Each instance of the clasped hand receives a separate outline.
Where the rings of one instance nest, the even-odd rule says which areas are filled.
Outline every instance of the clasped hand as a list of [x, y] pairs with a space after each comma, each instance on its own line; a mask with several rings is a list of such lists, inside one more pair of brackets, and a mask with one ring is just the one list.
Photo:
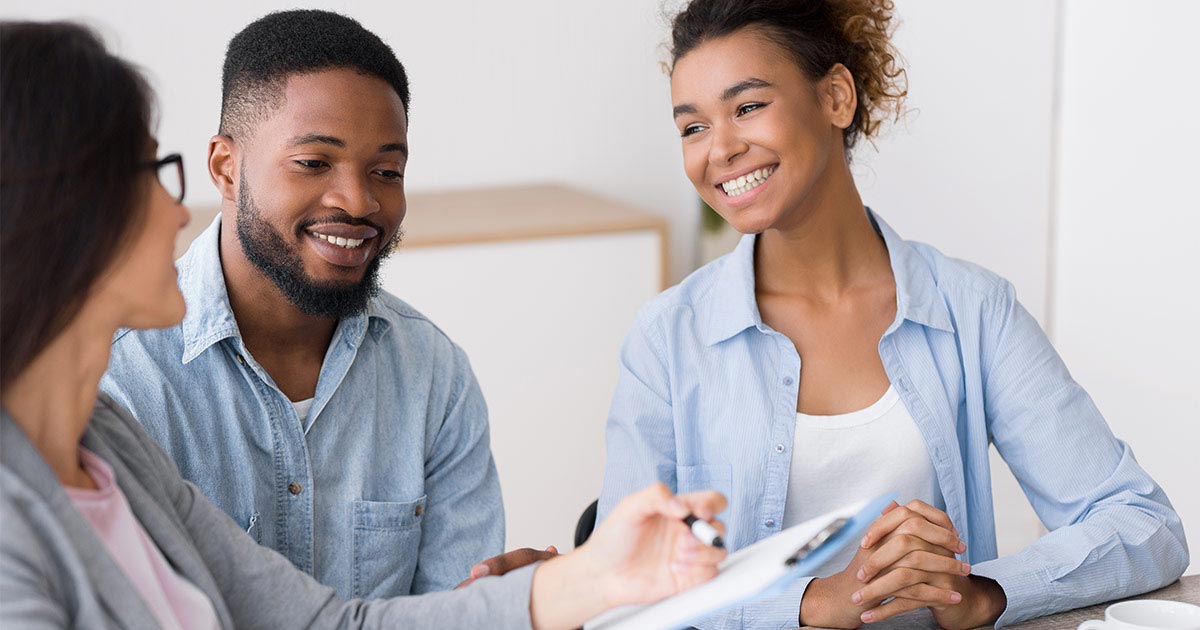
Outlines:
[[954, 556], [967, 550], [948, 516], [940, 510], [921, 501], [912, 501], [902, 507], [892, 502], [867, 531], [854, 558], [843, 571], [828, 578], [813, 580], [803, 598], [800, 619], [802, 624], [854, 629], [863, 623], [877, 622], [911, 610], [929, 608], [938, 624], [945, 628], [968, 628], [994, 621], [1004, 609], [1006, 602], [1002, 589], [992, 580], [971, 575], [971, 566]]

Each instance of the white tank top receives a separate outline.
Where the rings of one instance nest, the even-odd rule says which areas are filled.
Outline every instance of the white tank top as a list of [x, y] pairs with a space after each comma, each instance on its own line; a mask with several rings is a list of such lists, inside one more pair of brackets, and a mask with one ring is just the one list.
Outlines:
[[[798, 413], [783, 523], [786, 528], [859, 500], [870, 499], [887, 492], [898, 492], [900, 504], [916, 498], [944, 510], [944, 503], [936, 475], [923, 438], [895, 389], [890, 386], [881, 399], [865, 409], [839, 415], [819, 416]], [[818, 577], [826, 577], [844, 569], [855, 554], [858, 545], [849, 545], [814, 573]]]

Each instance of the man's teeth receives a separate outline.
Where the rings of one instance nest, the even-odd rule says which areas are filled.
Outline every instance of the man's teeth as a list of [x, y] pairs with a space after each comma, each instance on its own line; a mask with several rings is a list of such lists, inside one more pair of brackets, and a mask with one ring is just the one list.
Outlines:
[[316, 237], [327, 241], [338, 246], [349, 249], [353, 249], [359, 247], [366, 239], [350, 239], [328, 235], [313, 231], [308, 232]]
[[720, 184], [721, 187], [729, 197], [734, 197], [739, 196], [761, 185], [774, 171], [776, 167], [772, 166], [767, 168], [757, 170], [747, 174]]

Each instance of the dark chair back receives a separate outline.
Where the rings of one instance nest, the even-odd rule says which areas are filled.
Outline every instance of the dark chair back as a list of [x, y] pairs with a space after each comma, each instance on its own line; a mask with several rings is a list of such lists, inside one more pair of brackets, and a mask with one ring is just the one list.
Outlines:
[[575, 547], [579, 547], [583, 545], [593, 532], [596, 524], [598, 507], [598, 500], [591, 503], [583, 512], [577, 524], [574, 541]]

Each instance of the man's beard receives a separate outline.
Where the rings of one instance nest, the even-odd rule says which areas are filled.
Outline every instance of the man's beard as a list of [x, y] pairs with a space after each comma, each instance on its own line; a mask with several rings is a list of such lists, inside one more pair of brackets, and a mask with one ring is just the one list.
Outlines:
[[[306, 275], [301, 257], [275, 230], [262, 216], [251, 195], [243, 171], [237, 202], [236, 234], [247, 258], [260, 271], [269, 278], [291, 303], [307, 315], [339, 319], [363, 313], [370, 299], [378, 295], [380, 288], [378, 273], [382, 262], [399, 244], [403, 233], [400, 229], [367, 265], [362, 279], [355, 283], [333, 282], [319, 282]], [[365, 221], [354, 221], [353, 224], [366, 224], [377, 229], [381, 237], [385, 231], [378, 226]], [[339, 221], [350, 224], [353, 219]]]

